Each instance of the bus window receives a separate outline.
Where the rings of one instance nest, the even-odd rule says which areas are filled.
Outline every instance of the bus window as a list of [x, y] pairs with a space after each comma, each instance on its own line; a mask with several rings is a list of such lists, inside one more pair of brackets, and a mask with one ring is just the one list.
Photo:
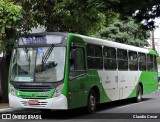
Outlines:
[[70, 70], [85, 70], [84, 56], [84, 52], [83, 48], [81, 48], [77, 47], [77, 48], [71, 50], [70, 66]]
[[154, 69], [154, 62], [153, 55], [148, 54], [147, 57], [147, 70], [149, 71], [153, 71]]
[[102, 50], [102, 46], [89, 44], [87, 46], [87, 56], [88, 68], [91, 69], [103, 69], [103, 65]]
[[146, 69], [146, 54], [142, 53], [138, 53], [139, 67], [140, 72], [141, 71], [145, 71]]
[[76, 47], [76, 48], [71, 49], [70, 54], [69, 64], [70, 63], [69, 65], [70, 67], [69, 71], [70, 70], [69, 78], [72, 79], [79, 75], [84, 74], [85, 70], [85, 66], [84, 53], [84, 49], [80, 47]]
[[118, 68], [120, 70], [128, 70], [128, 59], [127, 50], [119, 49], [117, 49], [117, 54]]
[[116, 49], [111, 47], [104, 47], [103, 49], [104, 63], [104, 68], [107, 69], [117, 69], [116, 55]]
[[129, 69], [132, 70], [138, 70], [138, 63], [137, 56], [137, 52], [129, 51]]
[[155, 55], [154, 58], [154, 71], [157, 71], [157, 60]]

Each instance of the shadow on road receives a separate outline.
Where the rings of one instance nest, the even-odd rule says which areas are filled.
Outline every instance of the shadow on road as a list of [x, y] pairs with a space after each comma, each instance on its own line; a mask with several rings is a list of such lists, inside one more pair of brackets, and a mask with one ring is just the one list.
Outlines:
[[[107, 103], [100, 104], [97, 106], [97, 110], [96, 112], [98, 113], [92, 114], [88, 114], [85, 112], [85, 108], [81, 108], [65, 111], [58, 110], [56, 111], [45, 112], [41, 113], [44, 120], [45, 119], [82, 119], [91, 118], [95, 118], [96, 114], [101, 112], [102, 111], [112, 109], [118, 107], [132, 104], [136, 103], [134, 99], [132, 98], [130, 99], [115, 101]], [[143, 101], [147, 101], [153, 98], [143, 98]], [[108, 114], [110, 114], [109, 112]]]
[[42, 114], [42, 118], [45, 119], [66, 119], [64, 120], [69, 119], [84, 118], [82, 117], [87, 116], [87, 113], [85, 112], [85, 108], [77, 108], [79, 109], [65, 110], [59, 110], [47, 112], [48, 113], [43, 112]]
[[[136, 103], [136, 102], [135, 98], [129, 98], [131, 99], [126, 99], [122, 100], [114, 101], [106, 103], [105, 103], [98, 105], [97, 110], [97, 112], [99, 112], [103, 110], [113, 109], [114, 108], [122, 106], [129, 105]], [[142, 100], [143, 102], [149, 100], [153, 98], [142, 98]]]

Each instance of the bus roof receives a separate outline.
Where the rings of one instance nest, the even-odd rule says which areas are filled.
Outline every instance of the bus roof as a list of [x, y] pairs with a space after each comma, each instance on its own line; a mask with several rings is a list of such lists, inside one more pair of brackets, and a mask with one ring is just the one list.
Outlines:
[[84, 41], [88, 43], [100, 45], [112, 47], [123, 49], [135, 51], [144, 53], [148, 53], [155, 54], [156, 56], [157, 52], [156, 51], [143, 48], [130, 45], [126, 44], [124, 44], [116, 42], [111, 41], [104, 39], [97, 38], [93, 37], [86, 36], [78, 34], [63, 32], [43, 32], [39, 33], [34, 33], [25, 35], [25, 36], [29, 36], [42, 35], [59, 35], [67, 37], [69, 33], [69, 35], [71, 35], [81, 37]]
[[23, 35], [24, 36], [35, 36], [38, 35], [36, 36], [41, 35], [56, 35], [67, 36], [69, 34], [66, 32], [67, 33], [63, 32], [43, 32], [39, 33], [34, 33]]
[[134, 46], [132, 45], [124, 44], [116, 42], [105, 40], [107, 39], [101, 39], [93, 37], [90, 37], [82, 35], [76, 34], [76, 36], [78, 36], [82, 38], [83, 38], [84, 41], [88, 43], [100, 45], [112, 47], [118, 48], [122, 49], [135, 51], [144, 53], [148, 53], [155, 54], [156, 56], [157, 52], [156, 51], [143, 48]]

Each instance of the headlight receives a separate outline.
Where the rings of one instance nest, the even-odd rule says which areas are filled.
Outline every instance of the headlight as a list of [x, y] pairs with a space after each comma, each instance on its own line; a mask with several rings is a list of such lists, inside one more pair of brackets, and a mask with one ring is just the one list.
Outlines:
[[15, 90], [13, 85], [11, 83], [10, 86], [10, 93], [15, 96], [16, 96]]
[[58, 85], [55, 90], [53, 97], [57, 97], [61, 95], [61, 92], [63, 87], [63, 83], [59, 85]]

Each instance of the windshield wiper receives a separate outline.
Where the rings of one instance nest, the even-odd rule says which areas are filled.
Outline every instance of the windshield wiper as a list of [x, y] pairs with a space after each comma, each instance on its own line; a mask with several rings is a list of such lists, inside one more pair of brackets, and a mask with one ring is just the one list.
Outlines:
[[46, 52], [47, 53], [43, 54], [42, 59], [42, 64], [45, 64], [50, 56], [54, 47], [52, 44], [51, 47], [50, 45]]
[[[45, 55], [43, 52], [42, 61], [42, 71], [43, 69], [44, 63], [45, 65], [50, 56], [54, 48], [54, 45], [52, 45], [50, 46], [49, 47], [46, 52]], [[57, 66], [58, 65], [54, 63], [56, 62], [53, 62], [51, 63], [53, 67]]]

